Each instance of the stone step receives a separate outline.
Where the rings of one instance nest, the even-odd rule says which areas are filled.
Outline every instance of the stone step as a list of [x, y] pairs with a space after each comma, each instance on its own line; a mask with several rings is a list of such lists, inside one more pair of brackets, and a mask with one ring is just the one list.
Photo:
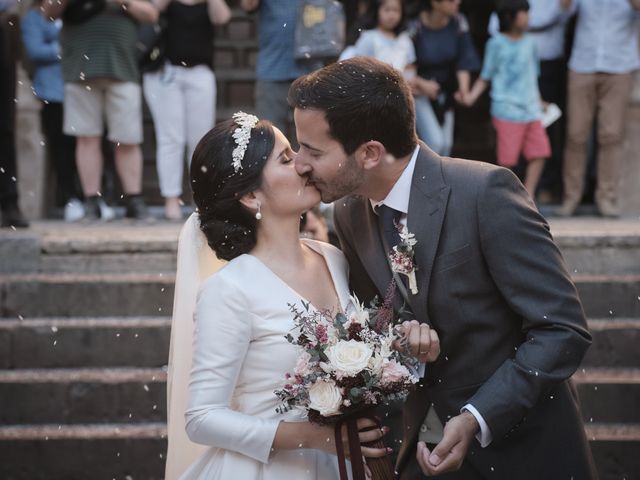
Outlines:
[[[104, 317], [100, 318], [25, 318], [21, 320], [0, 318], [0, 368], [7, 369], [104, 367], [160, 367], [167, 363], [171, 321], [170, 317]], [[589, 327], [594, 340], [583, 362], [583, 367], [640, 367], [640, 319], [589, 319]]]
[[107, 369], [68, 369], [0, 370], [0, 425], [43, 424], [122, 423], [161, 422], [166, 421], [166, 372], [162, 369], [116, 368]]
[[9, 427], [0, 427], [0, 477], [4, 480], [82, 480], [86, 479], [159, 480], [163, 479], [166, 451], [166, 427], [164, 423], [149, 423], [140, 425], [118, 424], [61, 426], [57, 425], [49, 425]]
[[577, 385], [583, 417], [587, 425], [594, 423], [640, 424], [640, 377], [640, 368], [590, 368], [588, 369], [581, 369], [572, 377]]
[[118, 318], [49, 318], [14, 320], [10, 319], [0, 319], [0, 368], [7, 369], [97, 367], [161, 367], [167, 363], [169, 346], [171, 317], [120, 317]]
[[640, 319], [625, 318], [615, 319], [597, 319], [589, 320], [589, 328], [594, 340], [583, 360], [583, 365], [589, 367], [627, 367], [640, 368], [640, 331]]
[[587, 433], [600, 480], [634, 480], [640, 478], [640, 454], [640, 424], [632, 425], [600, 424], [593, 424], [586, 428]]
[[[73, 424], [78, 423], [163, 421], [166, 414], [166, 374], [164, 369], [140, 368], [83, 368], [79, 369], [30, 369], [0, 370], [0, 385], [3, 393], [0, 399], [0, 424], [45, 423]], [[579, 392], [585, 423], [640, 423], [640, 369], [582, 368], [573, 377]]]
[[640, 317], [640, 275], [612, 275], [598, 274], [590, 275], [574, 274], [573, 279], [575, 283], [586, 314], [590, 318], [619, 318]]
[[155, 274], [41, 274], [7, 275], [0, 277], [0, 316], [14, 318], [53, 316], [62, 317], [93, 316], [145, 316], [170, 314], [172, 310], [174, 283], [174, 276], [161, 273]]
[[[0, 317], [78, 316], [138, 316], [163, 315], [170, 312], [173, 299], [174, 276], [170, 274], [23, 274], [5, 275], [0, 278]], [[575, 281], [587, 315], [594, 318], [615, 318], [640, 317], [640, 275], [575, 275]]]
[[[161, 480], [163, 476], [166, 451], [166, 427], [161, 422], [137, 425], [120, 424], [63, 426], [51, 425], [8, 427], [0, 427], [0, 450], [5, 460], [0, 463], [0, 478], [8, 480], [30, 479], [37, 480], [62, 480], [91, 478]], [[585, 427], [601, 480], [635, 479], [640, 469], [640, 425], [593, 424]]]
[[[123, 220], [102, 224], [69, 224], [57, 221], [36, 222], [30, 230], [17, 232], [0, 231], [0, 273], [79, 273], [174, 272], [177, 241], [181, 225], [177, 223], [135, 224]], [[640, 230], [635, 222], [585, 219], [560, 220], [551, 218], [550, 223], [554, 238], [562, 252], [572, 275], [604, 274], [640, 275]], [[218, 120], [228, 118], [240, 108], [252, 112], [253, 96], [242, 92], [235, 92], [246, 97], [242, 108], [219, 101], [218, 110]], [[225, 69], [221, 78], [238, 78], [250, 81], [248, 69]]]
[[[549, 218], [552, 233], [555, 241], [562, 252], [563, 256], [572, 275], [581, 274], [640, 274], [640, 229], [637, 221], [628, 221], [608, 220], [596, 217], [579, 217], [570, 219]], [[589, 212], [586, 207], [581, 206], [580, 211]]]

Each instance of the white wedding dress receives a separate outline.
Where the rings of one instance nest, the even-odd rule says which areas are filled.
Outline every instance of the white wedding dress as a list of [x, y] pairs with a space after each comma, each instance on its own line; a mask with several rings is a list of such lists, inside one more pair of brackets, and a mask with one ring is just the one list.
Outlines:
[[[209, 446], [204, 453], [179, 477], [184, 480], [261, 480], [313, 479], [328, 480], [339, 478], [336, 456], [318, 450], [304, 449], [274, 451], [271, 447], [280, 421], [305, 421], [298, 412], [276, 413], [279, 402], [273, 391], [282, 387], [285, 373], [292, 371], [296, 363], [298, 350], [284, 338], [293, 329], [293, 317], [287, 304], [294, 304], [301, 308], [304, 299], [256, 257], [246, 254], [234, 259], [202, 283], [197, 298], [194, 350], [186, 418], [186, 429], [192, 441]], [[310, 248], [324, 256], [343, 310], [347, 309], [349, 302], [347, 264], [341, 252], [329, 244], [303, 239]]]

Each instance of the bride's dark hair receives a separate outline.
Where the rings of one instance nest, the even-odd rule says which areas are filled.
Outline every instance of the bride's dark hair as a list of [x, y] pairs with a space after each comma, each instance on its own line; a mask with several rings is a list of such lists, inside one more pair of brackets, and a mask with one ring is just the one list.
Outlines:
[[261, 184], [263, 168], [275, 145], [275, 137], [272, 123], [262, 119], [251, 131], [251, 136], [242, 161], [242, 167], [238, 172], [234, 172], [232, 152], [237, 145], [232, 135], [238, 126], [232, 119], [219, 124], [211, 130], [200, 140], [193, 154], [190, 170], [190, 178], [194, 201], [198, 210], [201, 230], [205, 234], [208, 244], [214, 251], [217, 257], [224, 260], [230, 260], [251, 250], [256, 244], [256, 222], [255, 215], [238, 202], [243, 195], [259, 188]]

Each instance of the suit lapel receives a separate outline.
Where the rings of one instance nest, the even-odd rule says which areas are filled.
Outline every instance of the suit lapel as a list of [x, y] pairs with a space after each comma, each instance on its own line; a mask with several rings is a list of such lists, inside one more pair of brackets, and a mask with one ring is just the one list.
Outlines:
[[441, 158], [421, 143], [412, 180], [408, 217], [408, 231], [414, 233], [417, 241], [416, 254], [418, 293], [410, 296], [409, 301], [417, 320], [422, 322], [431, 323], [428, 314], [428, 293], [432, 269], [437, 250], [447, 205], [450, 191], [450, 187], [446, 185], [442, 176]]
[[[375, 284], [378, 291], [383, 297], [388, 289], [394, 276], [390, 267], [387, 252], [386, 252], [381, 238], [378, 226], [378, 219], [372, 208], [368, 199], [362, 198], [363, 204], [364, 214], [357, 217], [360, 224], [354, 226], [354, 231], [367, 232], [359, 238], [359, 255], [368, 274]], [[401, 296], [396, 295], [395, 308], [399, 311], [402, 307], [403, 302]]]

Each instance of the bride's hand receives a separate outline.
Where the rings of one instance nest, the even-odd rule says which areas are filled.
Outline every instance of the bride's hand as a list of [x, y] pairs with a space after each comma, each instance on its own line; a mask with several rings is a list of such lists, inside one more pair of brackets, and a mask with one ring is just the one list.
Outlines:
[[[368, 447], [361, 444], [372, 442], [381, 439], [385, 434], [389, 432], [389, 427], [378, 428], [375, 422], [368, 418], [358, 418], [357, 424], [363, 457], [383, 457], [390, 454], [393, 450], [387, 447], [383, 448]], [[309, 447], [324, 451], [331, 454], [336, 455], [335, 435], [333, 426], [321, 426], [309, 423]], [[348, 458], [348, 438], [346, 425], [343, 425], [341, 431], [342, 438], [345, 454]]]
[[416, 320], [403, 322], [398, 328], [400, 335], [400, 339], [393, 342], [393, 348], [399, 351], [407, 352], [418, 359], [422, 363], [430, 363], [436, 361], [440, 353], [440, 342], [437, 332], [428, 325], [424, 323], [420, 323]]

